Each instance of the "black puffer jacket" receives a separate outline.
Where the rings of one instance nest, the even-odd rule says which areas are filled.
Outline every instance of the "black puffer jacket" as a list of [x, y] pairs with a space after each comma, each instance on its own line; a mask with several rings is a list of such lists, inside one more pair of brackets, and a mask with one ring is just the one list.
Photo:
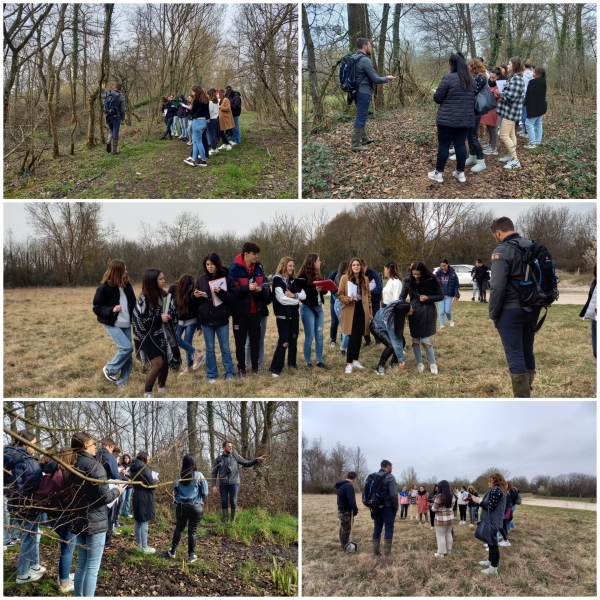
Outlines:
[[[94, 535], [108, 530], [108, 512], [107, 505], [120, 496], [117, 488], [110, 489], [107, 483], [100, 484], [87, 481], [74, 474], [71, 478], [74, 494], [74, 499], [72, 505], [76, 510], [71, 526], [72, 531], [77, 534]], [[92, 455], [85, 451], [78, 451], [75, 468], [84, 475], [99, 480], [106, 480], [106, 473], [104, 468]]]
[[[415, 294], [411, 295], [410, 302], [414, 312], [408, 317], [410, 333], [413, 338], [424, 338], [436, 334], [437, 311], [435, 303], [445, 299], [439, 282], [435, 276], [424, 280], [421, 279], [416, 282], [416, 289]], [[400, 296], [400, 300], [405, 300], [408, 294], [409, 283], [405, 281]], [[427, 296], [428, 300], [424, 303], [419, 300], [421, 295]]]
[[183, 94], [179, 94], [178, 98], [180, 102], [178, 109], [177, 116], [181, 119], [186, 118], [187, 116], [187, 110], [181, 105], [186, 104], [187, 104], [186, 100]]
[[[133, 509], [135, 521], [144, 522], [155, 519], [155, 506], [154, 489], [150, 489], [137, 485], [133, 485]], [[132, 463], [130, 469], [130, 477], [132, 481], [139, 481], [147, 485], [156, 485], [157, 481], [153, 479], [151, 469], [142, 460], [136, 459]]]
[[[98, 322], [105, 325], [114, 326], [118, 316], [118, 313], [113, 312], [114, 307], [120, 304], [120, 288], [108, 285], [106, 283], [99, 286], [95, 293], [93, 301], [93, 312], [96, 314]], [[128, 283], [124, 289], [129, 310], [129, 315], [131, 316], [135, 307], [136, 299], [131, 283]]]
[[[214, 274], [204, 274], [199, 276], [196, 282], [196, 289], [207, 294], [208, 298], [198, 298], [198, 317], [200, 325], [215, 327], [219, 327], [228, 324], [236, 298], [234, 290], [235, 284], [233, 280], [229, 275], [229, 270], [225, 266]], [[222, 289], [217, 295], [222, 302], [219, 306], [213, 306], [212, 295], [208, 282], [222, 277], [226, 277], [227, 291]]]
[[193, 296], [193, 289], [188, 296], [188, 301], [187, 310], [185, 313], [181, 313], [178, 306], [176, 292], [176, 284], [172, 284], [168, 289], [168, 294], [172, 295], [171, 301], [176, 310], [178, 321], [183, 322], [197, 318], [197, 314], [199, 306], [199, 301]]
[[475, 126], [475, 116], [474, 112], [475, 92], [473, 87], [469, 90], [465, 90], [461, 85], [460, 77], [456, 71], [445, 75], [435, 92], [433, 98], [436, 103], [440, 105], [437, 115], [436, 124], [449, 127], [458, 128], [469, 128]]

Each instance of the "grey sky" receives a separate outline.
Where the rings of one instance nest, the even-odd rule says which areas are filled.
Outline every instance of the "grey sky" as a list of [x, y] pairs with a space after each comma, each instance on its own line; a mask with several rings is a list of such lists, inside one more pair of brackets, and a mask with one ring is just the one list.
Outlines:
[[[351, 209], [354, 203], [346, 201], [338, 202], [333, 201], [321, 202], [292, 201], [256, 202], [252, 201], [236, 202], [219, 201], [215, 202], [166, 202], [138, 201], [134, 202], [104, 201], [103, 219], [105, 224], [114, 223], [118, 234], [130, 239], [136, 239], [139, 234], [141, 221], [154, 227], [161, 220], [169, 222], [177, 215], [185, 211], [199, 214], [208, 230], [219, 228], [242, 235], [248, 232], [262, 221], [268, 222], [276, 213], [290, 214], [297, 218], [311, 214], [324, 206], [330, 218], [346, 209]], [[23, 240], [27, 237], [29, 230], [27, 226], [23, 202], [4, 201], [4, 233], [11, 229], [16, 240]], [[540, 202], [490, 202], [478, 202], [482, 209], [492, 209], [498, 216], [507, 216], [515, 220], [520, 212]], [[585, 212], [593, 208], [596, 202], [548, 202], [557, 206], [568, 206], [572, 211]]]
[[310, 439], [321, 437], [325, 448], [330, 449], [337, 442], [350, 447], [360, 446], [367, 459], [369, 470], [376, 470], [383, 459], [390, 460], [398, 474], [406, 467], [412, 466], [420, 478], [427, 479], [434, 476], [451, 480], [465, 475], [472, 481], [488, 467], [509, 469], [511, 476], [555, 475], [573, 472], [596, 473], [596, 402], [472, 401], [414, 401], [340, 402], [302, 401], [302, 433]]

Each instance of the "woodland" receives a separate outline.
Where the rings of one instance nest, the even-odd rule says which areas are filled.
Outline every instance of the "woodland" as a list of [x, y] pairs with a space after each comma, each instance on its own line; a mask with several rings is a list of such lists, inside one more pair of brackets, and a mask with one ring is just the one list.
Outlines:
[[[4, 165], [5, 197], [24, 195], [29, 198], [102, 197], [280, 197], [297, 196], [297, 6], [290, 4], [51, 4], [4, 4]], [[230, 84], [242, 97], [241, 129], [245, 144], [214, 159], [214, 173], [200, 175], [182, 163], [190, 148], [181, 142], [165, 142], [158, 139], [164, 129], [161, 111], [162, 96], [189, 94], [193, 84], [221, 89]], [[120, 82], [126, 101], [126, 119], [120, 133], [121, 155], [108, 157], [104, 152], [108, 130], [102, 109], [101, 86], [113, 89]]]
[[[596, 193], [596, 4], [540, 4], [528, 3], [500, 4], [334, 4], [314, 3], [302, 5], [303, 113], [303, 197], [326, 198], [594, 198]], [[548, 110], [544, 118], [544, 142], [533, 153], [519, 148], [523, 169], [508, 174], [492, 159], [488, 169], [462, 186], [456, 182], [435, 186], [426, 179], [427, 168], [435, 163], [437, 147], [435, 120], [437, 108], [432, 91], [447, 71], [449, 54], [460, 50], [468, 58], [483, 57], [487, 69], [506, 63], [516, 55], [546, 69]], [[351, 153], [350, 136], [355, 110], [339, 87], [338, 67], [343, 56], [356, 50], [356, 38], [365, 37], [373, 41], [371, 59], [379, 76], [394, 75], [396, 80], [375, 87], [367, 125], [376, 141], [368, 152]]]

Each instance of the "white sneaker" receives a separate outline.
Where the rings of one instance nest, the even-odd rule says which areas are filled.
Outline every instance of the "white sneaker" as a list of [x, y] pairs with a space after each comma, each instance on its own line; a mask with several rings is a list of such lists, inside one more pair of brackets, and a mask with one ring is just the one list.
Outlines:
[[152, 392], [144, 392], [144, 398], [154, 398], [154, 394], [153, 396]]
[[345, 368], [345, 374], [351, 374], [353, 371], [352, 364], [347, 364]]
[[191, 157], [187, 157], [187, 158], [183, 160], [183, 162], [188, 164], [192, 166], [194, 166], [194, 162], [195, 162]]
[[43, 573], [34, 573], [30, 571], [28, 571], [28, 572], [25, 576], [21, 577], [22, 576], [17, 576], [16, 581], [17, 584], [20, 584], [33, 582], [38, 580], [42, 578], [43, 577]]
[[437, 558], [443, 557], [446, 555], [442, 554], [436, 552], [435, 554], [434, 552], [434, 557], [439, 557]]
[[440, 329], [441, 329], [445, 328], [445, 325], [440, 325]]
[[192, 146], [193, 144], [193, 142], [192, 141], [188, 141], [187, 144], [188, 146]]
[[166, 395], [167, 393], [167, 388], [165, 387], [159, 387], [158, 390], [159, 393], [163, 395]]
[[452, 174], [452, 176], [456, 178], [458, 181], [463, 183], [466, 182], [466, 177], [464, 173], [465, 172], [457, 173], [459, 172], [455, 170]]
[[273, 373], [271, 374], [273, 378], [278, 378], [280, 377], [279, 374], [275, 373]]
[[384, 366], [378, 366], [375, 371], [376, 374], [379, 375], [383, 375], [385, 374], [385, 370]]
[[497, 567], [493, 567], [490, 565], [487, 569], [481, 570], [482, 573], [488, 575], [495, 574], [493, 575], [498, 575], [498, 569]]
[[423, 363], [419, 363], [417, 366], [417, 370], [420, 374], [424, 372], [424, 365]]
[[213, 378], [209, 379], [208, 378], [208, 383], [211, 384], [216, 384], [216, 382], [217, 380]]
[[439, 183], [443, 183], [443, 178], [442, 173], [438, 173], [435, 169], [434, 171], [428, 172], [428, 178]]
[[450, 327], [454, 327], [455, 325], [454, 321], [450, 321]]
[[512, 545], [510, 543], [507, 539], [507, 541], [503, 541], [499, 542], [498, 546], [504, 546], [508, 547]]
[[505, 169], [516, 169], [521, 167], [521, 163], [518, 159], [514, 159], [512, 160], [506, 164], [504, 166]]
[[355, 360], [354, 362], [353, 360], [352, 366], [353, 368], [364, 369], [364, 367], [359, 361]]
[[457, 160], [456, 155], [457, 154], [453, 154], [449, 156], [449, 160], [453, 160], [455, 161]]
[[491, 562], [488, 560], [484, 561], [479, 561], [478, 564], [482, 566], [488, 567], [491, 566]]
[[39, 564], [38, 565], [32, 566], [30, 567], [30, 571], [34, 573], [42, 573], [46, 572], [46, 568], [43, 566]]
[[474, 524], [470, 523], [469, 526], [470, 527], [474, 527]]
[[336, 342], [332, 341], [331, 343], [330, 341], [330, 347], [335, 348], [336, 346]]
[[512, 160], [509, 154], [505, 156], [498, 159], [499, 163], [500, 162], [506, 163], [511, 161]]
[[232, 146], [239, 145], [235, 142], [231, 141], [230, 144]]
[[148, 546], [149, 547], [142, 548], [141, 552], [142, 551], [145, 554], [154, 554], [156, 551], [156, 549]]
[[58, 579], [58, 584], [59, 592], [64, 593], [66, 593], [74, 591], [74, 582], [69, 580], [67, 583], [67, 586], [63, 588]]

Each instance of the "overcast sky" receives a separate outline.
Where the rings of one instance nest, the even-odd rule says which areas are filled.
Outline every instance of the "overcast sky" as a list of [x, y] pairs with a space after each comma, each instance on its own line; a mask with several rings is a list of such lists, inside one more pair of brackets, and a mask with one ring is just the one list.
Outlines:
[[[262, 221], [268, 222], [276, 213], [290, 214], [297, 218], [310, 214], [324, 206], [330, 218], [346, 209], [352, 209], [353, 202], [309, 202], [305, 201], [287, 202], [276, 201], [272, 202], [256, 201], [232, 202], [225, 201], [209, 202], [172, 202], [139, 200], [134, 202], [104, 201], [103, 220], [105, 224], [114, 223], [117, 234], [133, 240], [139, 236], [141, 221], [155, 227], [161, 220], [169, 222], [177, 215], [185, 211], [199, 214], [208, 230], [217, 228], [242, 235], [248, 232]], [[25, 216], [24, 203], [4, 201], [4, 233], [11, 229], [16, 240], [24, 240], [29, 232]], [[520, 212], [540, 202], [492, 202], [478, 202], [483, 209], [493, 209], [497, 217], [507, 216], [515, 220]], [[572, 211], [585, 212], [591, 209], [596, 203], [574, 202], [569, 203], [557, 202], [548, 202], [557, 206], [568, 206]]]
[[377, 470], [382, 459], [392, 462], [394, 471], [399, 475], [403, 468], [413, 466], [419, 478], [428, 479], [434, 476], [451, 480], [465, 475], [471, 482], [490, 466], [509, 470], [511, 476], [556, 475], [573, 472], [596, 473], [596, 402], [468, 401], [407, 401], [329, 402], [304, 400], [302, 404], [302, 433], [310, 439], [322, 437], [324, 448], [330, 449], [338, 441], [348, 447], [360, 446], [366, 457], [370, 471]]

